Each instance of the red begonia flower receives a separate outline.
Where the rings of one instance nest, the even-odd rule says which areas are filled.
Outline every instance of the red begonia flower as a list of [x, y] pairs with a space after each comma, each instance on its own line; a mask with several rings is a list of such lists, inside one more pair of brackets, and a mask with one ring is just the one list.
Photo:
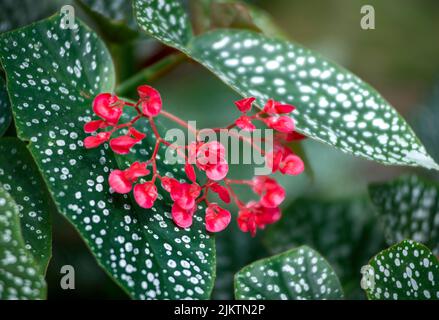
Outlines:
[[149, 209], [150, 208], [154, 205], [155, 200], [156, 200], [158, 195], [156, 185], [151, 181], [141, 184], [137, 184], [134, 188], [134, 192], [133, 190], [135, 200], [138, 204], [140, 207]]
[[247, 98], [237, 101], [235, 101], [235, 104], [239, 110], [240, 111], [244, 113], [250, 111], [252, 107], [253, 102], [256, 100], [254, 97], [249, 97], [251, 98]]
[[238, 118], [235, 122], [236, 126], [245, 131], [249, 131], [250, 132], [255, 130], [256, 128], [256, 127], [252, 122], [250, 117], [243, 115], [242, 116]]
[[148, 116], [153, 117], [157, 116], [160, 112], [162, 108], [162, 100], [159, 92], [155, 89], [151, 87], [146, 85], [141, 85], [137, 89], [141, 102], [142, 113]]
[[217, 203], [210, 203], [206, 209], [205, 222], [207, 231], [212, 232], [219, 232], [225, 229], [229, 224], [231, 219], [231, 215], [229, 211], [220, 207]]
[[101, 93], [94, 98], [93, 105], [93, 109], [94, 113], [102, 119], [106, 121], [110, 125], [116, 125], [121, 117], [123, 111], [120, 105], [118, 97], [109, 93]]

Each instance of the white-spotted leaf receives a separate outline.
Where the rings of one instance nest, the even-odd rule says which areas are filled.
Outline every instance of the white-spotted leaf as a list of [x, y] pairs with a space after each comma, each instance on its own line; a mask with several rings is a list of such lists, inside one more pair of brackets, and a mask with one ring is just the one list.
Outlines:
[[298, 300], [311, 299], [315, 300], [332, 299], [339, 299], [343, 298], [343, 292], [337, 276], [331, 267], [321, 255], [307, 246], [303, 246], [272, 257], [260, 260], [245, 267], [235, 275], [235, 298], [243, 300]]
[[51, 212], [55, 210], [52, 201], [39, 171], [31, 155], [23, 142], [18, 139], [5, 137], [0, 139], [0, 182], [5, 190], [11, 195], [18, 206], [21, 225], [21, 232], [27, 248], [40, 268], [41, 272], [44, 273], [46, 269], [51, 256], [52, 244]]
[[[77, 30], [62, 29], [59, 15], [50, 18], [21, 29], [0, 36], [0, 57], [8, 78], [8, 88], [15, 117], [19, 139], [30, 141], [29, 149], [41, 171], [58, 208], [78, 230], [102, 267], [133, 297], [139, 299], [206, 299], [212, 290], [215, 258], [214, 241], [206, 232], [204, 224], [197, 218], [190, 229], [182, 229], [175, 226], [170, 217], [171, 202], [161, 197], [150, 210], [140, 209], [129, 196], [110, 193], [107, 178], [111, 170], [119, 167], [114, 155], [107, 145], [100, 148], [88, 150], [83, 147], [83, 140], [86, 136], [82, 125], [92, 117], [91, 106], [94, 96], [100, 92], [111, 92], [114, 87], [114, 68], [108, 51], [101, 40], [76, 18]], [[162, 174], [172, 172], [177, 178], [182, 168], [168, 165], [160, 169]], [[146, 140], [142, 146], [149, 153], [152, 147]], [[162, 149], [159, 158], [165, 159]]]
[[[203, 65], [244, 97], [255, 96], [260, 107], [270, 98], [298, 106], [292, 115], [296, 121], [298, 131], [312, 138], [335, 147], [345, 152], [390, 165], [400, 165], [419, 166], [431, 169], [439, 169], [439, 167], [426, 151], [424, 147], [406, 122], [397, 112], [376, 90], [348, 71], [334, 63], [297, 44], [279, 39], [271, 39], [259, 33], [240, 30], [216, 30], [193, 38], [187, 43], [189, 37], [178, 34], [172, 26], [171, 21], [181, 19], [183, 27], [190, 25], [179, 0], [168, 1], [134, 0], [134, 10], [140, 28], [164, 43], [178, 48]], [[152, 4], [165, 3], [181, 16], [171, 14], [164, 9]], [[180, 36], [182, 41], [176, 40]]]
[[0, 75], [0, 137], [5, 133], [8, 128], [10, 124], [12, 119], [12, 115], [9, 100], [8, 94], [6, 89], [6, 85], [2, 77]]
[[379, 183], [373, 184], [369, 186], [370, 197], [381, 217], [385, 231], [386, 240], [389, 245], [399, 242], [405, 239], [411, 239], [415, 241], [420, 242], [431, 248], [434, 254], [439, 255], [439, 187], [436, 183], [424, 180], [419, 177], [414, 175], [403, 176], [391, 182]]
[[27, 249], [26, 250], [20, 227], [19, 208], [7, 191], [0, 185], [0, 282], [0, 300], [33, 299], [43, 299], [46, 295], [46, 286], [43, 275]]
[[186, 13], [179, 1], [171, 0], [141, 0], [143, 1], [133, 0], [134, 14], [138, 25], [148, 33], [167, 45], [174, 47], [186, 53], [187, 46], [193, 35], [191, 25]]
[[366, 291], [369, 298], [373, 300], [379, 299], [390, 300], [439, 300], [439, 261], [428, 248], [423, 245], [410, 240], [405, 240], [381, 252], [371, 259], [368, 266], [362, 270], [366, 272], [363, 276]]
[[292, 247], [307, 245], [313, 248], [323, 255], [329, 262], [339, 276], [347, 296], [360, 297], [362, 293], [358, 285], [361, 277], [359, 271], [362, 266], [367, 263], [370, 257], [383, 248], [383, 239], [381, 229], [377, 226], [375, 214], [367, 199], [355, 198], [349, 200], [327, 201], [301, 198], [293, 202], [290, 206], [283, 210], [283, 217], [279, 222], [269, 227], [264, 235], [264, 242], [272, 253], [279, 253]]

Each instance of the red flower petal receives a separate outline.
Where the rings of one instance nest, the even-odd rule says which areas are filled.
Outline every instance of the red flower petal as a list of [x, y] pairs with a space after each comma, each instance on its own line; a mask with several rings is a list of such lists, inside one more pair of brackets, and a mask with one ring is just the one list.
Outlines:
[[156, 185], [152, 182], [148, 182], [141, 184], [137, 184], [134, 188], [134, 192], [133, 190], [134, 196], [136, 201], [140, 207], [149, 209], [150, 208], [154, 205], [155, 200], [156, 200], [158, 195]]
[[192, 165], [188, 163], [186, 163], [185, 166], [185, 172], [187, 176], [192, 182], [196, 182], [196, 174], [194, 169]]
[[171, 211], [173, 220], [176, 225], [182, 228], [187, 228], [191, 226], [192, 224], [193, 216], [194, 211], [195, 213], [195, 206], [192, 208], [188, 210], [182, 208], [176, 203], [174, 203]]
[[126, 136], [122, 136], [115, 138], [110, 141], [110, 146], [112, 150], [116, 153], [121, 154], [127, 154], [131, 151], [130, 150], [139, 140]]
[[278, 116], [275, 116], [264, 119], [265, 123], [271, 128], [280, 132], [288, 133], [294, 131], [295, 128], [293, 119], [288, 116], [284, 116], [276, 117]]
[[222, 186], [217, 183], [215, 183], [210, 186], [210, 189], [218, 195], [220, 199], [226, 203], [230, 203], [231, 200], [230, 195], [228, 189], [223, 186]]
[[145, 163], [141, 163], [136, 161], [127, 169], [125, 171], [125, 175], [130, 181], [134, 182], [140, 177], [148, 175], [151, 171], [146, 168], [147, 164]]
[[283, 202], [285, 198], [285, 190], [278, 184], [276, 180], [266, 176], [258, 176], [253, 179], [253, 188], [254, 192], [261, 196], [260, 203], [263, 207], [270, 208], [275, 208], [279, 206]]
[[95, 136], [90, 136], [85, 138], [84, 141], [84, 145], [86, 149], [94, 148], [100, 145], [106, 141], [108, 140], [111, 135], [111, 132], [103, 132], [99, 133]]
[[104, 122], [103, 120], [96, 120], [88, 122], [84, 125], [84, 130], [86, 133], [90, 133], [94, 132], [99, 129]]
[[122, 109], [114, 106], [118, 101], [118, 97], [113, 95], [109, 93], [101, 93], [94, 98], [93, 105], [93, 109], [94, 113], [111, 125], [116, 125], [119, 120], [122, 114]]
[[138, 93], [141, 101], [142, 110], [145, 115], [153, 117], [158, 115], [162, 108], [162, 100], [159, 92], [155, 89], [151, 87], [146, 85], [142, 85], [137, 88]]
[[210, 232], [219, 232], [225, 229], [229, 224], [231, 219], [231, 215], [229, 211], [222, 208], [215, 203], [211, 203], [206, 209], [205, 221], [206, 225], [206, 230]]
[[235, 121], [236, 126], [246, 131], [253, 131], [257, 128], [256, 127], [251, 121], [251, 118], [247, 116], [243, 115]]
[[296, 109], [293, 105], [285, 104], [275, 103], [275, 107], [276, 113], [281, 114], [289, 113], [295, 110]]
[[133, 127], [130, 127], [128, 133], [130, 135], [134, 138], [140, 141], [141, 140], [145, 138], [146, 136], [146, 134], [140, 132]]
[[217, 181], [222, 180], [227, 175], [229, 167], [226, 161], [224, 159], [222, 162], [215, 165], [211, 165], [207, 168], [206, 173], [207, 177], [212, 180]]
[[281, 173], [291, 175], [297, 175], [303, 172], [304, 170], [304, 164], [301, 158], [296, 155], [292, 154], [290, 154], [283, 159], [279, 167]]
[[121, 194], [125, 194], [131, 191], [132, 187], [132, 184], [130, 180], [126, 177], [124, 172], [120, 170], [114, 170], [110, 173], [109, 178], [109, 184], [112, 189], [116, 192]]
[[247, 112], [251, 110], [253, 102], [256, 100], [254, 97], [249, 97], [251, 98], [247, 98], [237, 101], [235, 101], [235, 104], [240, 111], [243, 112]]

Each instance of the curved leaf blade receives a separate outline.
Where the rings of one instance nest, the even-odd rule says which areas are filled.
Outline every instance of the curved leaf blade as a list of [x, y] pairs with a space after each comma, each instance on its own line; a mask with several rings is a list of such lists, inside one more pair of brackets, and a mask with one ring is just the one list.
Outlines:
[[174, 47], [186, 53], [186, 46], [193, 36], [190, 22], [188, 19], [187, 14], [179, 1], [151, 0], [145, 0], [143, 1], [133, 1], [134, 13], [137, 23], [146, 32], [158, 40], [169, 46]]
[[344, 152], [349, 153], [382, 163], [394, 165], [407, 165], [438, 169], [439, 167], [429, 155], [404, 119], [374, 89], [350, 72], [302, 47], [282, 40], [270, 39], [260, 34], [248, 31], [218, 30], [195, 38], [190, 47], [191, 56], [204, 65], [243, 96], [256, 96], [260, 105], [270, 98], [296, 105], [297, 109], [292, 114], [296, 122], [298, 131], [310, 137], [335, 147]]
[[369, 186], [369, 192], [371, 199], [380, 215], [385, 230], [385, 234], [388, 246], [406, 239], [412, 239], [417, 242], [420, 242], [431, 248], [434, 254], [439, 255], [439, 187], [436, 183], [424, 180], [419, 177], [414, 175], [403, 176], [393, 181], [389, 182], [373, 184]]
[[31, 155], [23, 142], [15, 138], [0, 138], [0, 182], [5, 190], [12, 196], [19, 209], [21, 232], [27, 248], [30, 252], [44, 274], [51, 256], [52, 244], [52, 236], [51, 219], [50, 215], [54, 210], [53, 204], [47, 189], [39, 171]]
[[[204, 66], [244, 97], [255, 96], [260, 107], [270, 98], [298, 106], [292, 114], [297, 123], [297, 131], [319, 141], [335, 147], [346, 153], [364, 157], [384, 164], [417, 166], [439, 170], [439, 165], [433, 160], [407, 123], [387, 101], [375, 90], [356, 76], [334, 63], [297, 44], [280, 39], [271, 39], [259, 33], [239, 30], [216, 30], [193, 38], [188, 42], [189, 37], [168, 30], [171, 15], [156, 6], [163, 1], [141, 0], [134, 0], [134, 11], [140, 28], [163, 43], [179, 49]], [[190, 25], [180, 1], [174, 0], [167, 4], [174, 8], [182, 22], [182, 27]], [[157, 26], [161, 24], [165, 25], [165, 29]]]
[[381, 228], [377, 228], [376, 219], [372, 208], [367, 200], [363, 198], [355, 198], [347, 200], [329, 201], [302, 198], [293, 202], [284, 212], [282, 219], [277, 223], [269, 227], [264, 235], [264, 242], [272, 253], [278, 253], [293, 247], [305, 244], [315, 249], [327, 259], [339, 277], [344, 289], [345, 294], [349, 297], [361, 298], [362, 293], [358, 285], [361, 279], [360, 268], [366, 264], [371, 256], [383, 248], [383, 240]]
[[[90, 150], [83, 148], [83, 124], [90, 119], [92, 98], [99, 92], [112, 92], [114, 85], [114, 68], [107, 49], [98, 36], [80, 22], [76, 31], [61, 29], [59, 16], [55, 16], [24, 28], [0, 36], [0, 56], [8, 78], [8, 87], [16, 119], [18, 135], [23, 140], [30, 140], [29, 149], [41, 171], [58, 208], [77, 229], [101, 265], [132, 297], [140, 299], [204, 299], [208, 297], [213, 285], [214, 263], [214, 241], [206, 232], [200, 218], [196, 219], [191, 229], [181, 229], [175, 226], [169, 216], [171, 202], [159, 200], [151, 210], [142, 210], [126, 196], [110, 194], [107, 179], [110, 170], [117, 167], [116, 159], [108, 147]], [[181, 172], [181, 167], [167, 166], [165, 171], [176, 176]], [[145, 148], [149, 153], [153, 146], [146, 144]], [[160, 155], [164, 158], [163, 149]]]
[[380, 299], [389, 300], [439, 300], [439, 261], [431, 252], [428, 248], [423, 245], [410, 240], [405, 240], [379, 253], [369, 262], [368, 277], [372, 279], [372, 284], [369, 279], [367, 290], [368, 298], [374, 300]]
[[6, 190], [0, 184], [0, 281], [0, 300], [33, 299], [43, 299], [46, 295], [46, 286], [44, 278], [40, 272], [38, 265], [34, 261], [26, 248], [21, 233], [20, 226], [19, 211], [18, 206]]
[[331, 267], [321, 255], [307, 246], [303, 246], [272, 257], [255, 262], [245, 267], [235, 275], [235, 295], [236, 299], [257, 300], [291, 300], [316, 299], [320, 300], [325, 299], [339, 299], [343, 298], [343, 292], [338, 279]]

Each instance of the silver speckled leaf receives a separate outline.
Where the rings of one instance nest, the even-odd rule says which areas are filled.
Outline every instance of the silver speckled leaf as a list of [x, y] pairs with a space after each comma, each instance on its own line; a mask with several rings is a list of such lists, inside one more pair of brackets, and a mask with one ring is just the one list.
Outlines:
[[[207, 234], [200, 217], [196, 218], [191, 229], [182, 229], [175, 226], [170, 218], [171, 202], [166, 199], [158, 200], [151, 210], [140, 209], [129, 196], [110, 193], [107, 178], [110, 171], [118, 166], [115, 157], [107, 146], [90, 150], [84, 149], [83, 140], [87, 135], [83, 132], [83, 125], [92, 115], [91, 104], [95, 95], [100, 92], [111, 92], [114, 87], [114, 68], [108, 51], [101, 40], [88, 28], [77, 19], [78, 27], [76, 31], [61, 29], [61, 18], [58, 15], [26, 27], [0, 36], [0, 57], [8, 78], [8, 86], [19, 138], [30, 142], [29, 149], [41, 171], [58, 208], [78, 230], [102, 267], [133, 297], [139, 299], [207, 299], [212, 291], [215, 262], [214, 239]], [[164, 166], [162, 174], [169, 172], [178, 177], [182, 170], [174, 166]], [[152, 147], [145, 142], [144, 147], [148, 152]], [[164, 157], [162, 149], [159, 156]]]
[[297, 44], [283, 40], [269, 38], [259, 33], [239, 30], [216, 30], [188, 40], [190, 25], [179, 0], [158, 1], [148, 0], [134, 0], [135, 16], [140, 27], [147, 33], [168, 45], [178, 48], [203, 65], [244, 97], [255, 96], [260, 107], [267, 99], [271, 98], [298, 106], [292, 115], [297, 123], [297, 131], [317, 140], [335, 147], [344, 152], [367, 158], [384, 164], [418, 166], [433, 169], [439, 168], [406, 122], [388, 102], [373, 88], [353, 74], [336, 64]]
[[19, 210], [18, 206], [8, 192], [0, 185], [0, 283], [0, 300], [33, 299], [43, 299], [46, 295], [46, 286], [43, 275], [40, 272], [39, 268], [26, 248], [21, 232], [20, 225]]
[[371, 259], [368, 266], [362, 271], [367, 271], [367, 277], [362, 279], [369, 281], [364, 281], [367, 285], [366, 291], [370, 300], [430, 300], [439, 300], [439, 261], [428, 248], [423, 245], [410, 240], [405, 240], [381, 252]]
[[321, 255], [307, 246], [303, 246], [298, 248], [287, 251], [281, 254], [257, 261], [241, 269], [235, 276], [235, 298], [243, 300], [310, 300], [339, 299], [343, 298], [343, 292], [339, 280], [331, 267]]

